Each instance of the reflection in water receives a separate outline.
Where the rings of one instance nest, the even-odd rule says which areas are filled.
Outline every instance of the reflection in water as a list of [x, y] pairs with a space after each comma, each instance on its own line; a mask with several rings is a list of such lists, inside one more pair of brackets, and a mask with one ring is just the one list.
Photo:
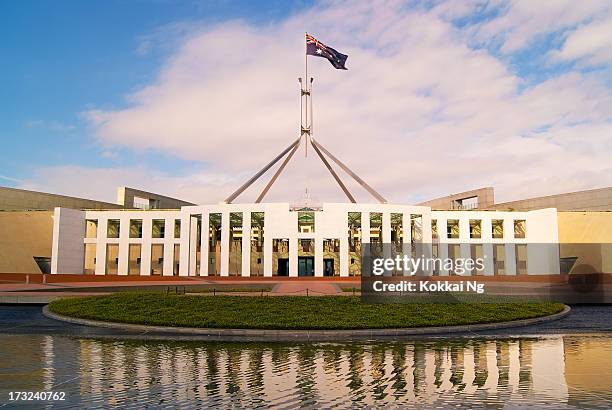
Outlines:
[[275, 406], [290, 407], [349, 407], [360, 406], [471, 407], [476, 405], [497, 407], [531, 405], [554, 408], [573, 407], [610, 407], [612, 396], [612, 337], [596, 336], [560, 336], [490, 340], [454, 340], [343, 344], [325, 343], [292, 345], [282, 344], [196, 343], [109, 341], [74, 339], [58, 336], [0, 335], [0, 405], [7, 401], [9, 391], [66, 391], [68, 400], [56, 407], [106, 407], [117, 404], [122, 407], [213, 406], [256, 407]]

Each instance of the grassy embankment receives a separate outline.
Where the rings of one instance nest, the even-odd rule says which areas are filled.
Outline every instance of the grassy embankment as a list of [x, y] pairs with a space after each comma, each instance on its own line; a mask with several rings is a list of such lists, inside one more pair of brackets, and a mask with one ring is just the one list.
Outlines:
[[200, 296], [168, 295], [157, 293], [119, 293], [113, 295], [65, 299], [51, 302], [49, 306], [51, 311], [62, 315], [102, 321], [167, 326], [214, 328], [291, 329], [340, 329], [397, 328], [458, 325], [499, 322], [550, 315], [562, 311], [563, 305], [559, 303], [498, 303], [476, 304], [363, 304], [358, 297], [337, 296], [327, 297], [277, 296], [273, 297], [247, 296]]

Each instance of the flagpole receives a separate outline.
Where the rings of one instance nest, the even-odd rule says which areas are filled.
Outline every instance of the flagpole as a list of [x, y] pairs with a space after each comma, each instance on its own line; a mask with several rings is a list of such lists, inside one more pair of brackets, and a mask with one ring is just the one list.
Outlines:
[[[307, 47], [308, 47], [306, 39], [307, 33], [305, 33], [305, 39], [304, 37], [305, 45], [305, 80], [304, 78], [305, 84], [305, 89], [306, 93], [304, 95], [306, 96], [305, 107], [305, 116], [306, 128], [310, 127], [308, 119], [308, 101], [309, 95], [308, 84], [309, 80], [308, 75], [308, 60]], [[305, 141], [305, 157], [307, 157], [307, 149], [309, 141]]]
[[309, 137], [310, 135], [310, 140], [311, 142], [313, 137], [314, 131], [314, 118], [313, 120], [314, 114], [313, 107], [312, 86], [314, 78], [310, 78], [310, 91], [309, 95], [310, 103], [310, 124], [309, 129], [310, 127], [310, 132]]

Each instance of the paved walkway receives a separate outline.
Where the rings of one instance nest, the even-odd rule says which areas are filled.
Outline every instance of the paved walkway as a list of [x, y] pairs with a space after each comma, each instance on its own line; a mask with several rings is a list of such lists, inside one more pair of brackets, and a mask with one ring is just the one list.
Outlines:
[[343, 294], [342, 290], [338, 285], [330, 283], [323, 283], [312, 281], [314, 282], [294, 282], [280, 283], [275, 285], [272, 290], [272, 294], [285, 295], [297, 295], [320, 296]]
[[[77, 297], [82, 296], [99, 295], [128, 290], [143, 291], [163, 290], [169, 287], [195, 289], [199, 287], [208, 288], [218, 285], [217, 292], [223, 294], [223, 287], [252, 287], [256, 288], [267, 287], [272, 288], [271, 295], [302, 295], [306, 296], [335, 295], [344, 295], [339, 285], [330, 281], [310, 280], [301, 279], [296, 281], [278, 280], [272, 277], [268, 280], [246, 281], [229, 278], [178, 278], [174, 280], [154, 281], [153, 280], [141, 281], [64, 282], [43, 284], [39, 283], [0, 283], [0, 303], [44, 304], [56, 299], [69, 296]], [[359, 288], [359, 281], [355, 279], [351, 282], [344, 280], [341, 285]], [[250, 292], [244, 295], [255, 296], [259, 294]]]

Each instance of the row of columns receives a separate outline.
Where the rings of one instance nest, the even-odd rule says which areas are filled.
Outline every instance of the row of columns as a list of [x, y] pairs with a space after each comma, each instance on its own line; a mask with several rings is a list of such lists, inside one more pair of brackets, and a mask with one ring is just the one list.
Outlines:
[[[96, 254], [95, 275], [105, 275], [107, 262], [107, 245], [118, 245], [118, 275], [128, 275], [129, 259], [129, 250], [130, 244], [137, 244], [141, 246], [140, 262], [140, 276], [147, 276], [151, 275], [151, 249], [153, 244], [159, 244], [164, 246], [162, 271], [164, 276], [173, 276], [174, 245], [181, 243], [184, 234], [188, 236], [189, 232], [185, 232], [181, 223], [181, 238], [174, 238], [174, 228], [175, 218], [142, 218], [142, 238], [130, 238], [130, 218], [128, 216], [121, 218], [98, 219], [97, 238], [84, 238], [84, 244], [96, 244]], [[159, 220], [164, 219], [165, 234], [163, 238], [154, 238], [148, 233], [152, 231], [152, 223], [154, 219]], [[119, 233], [119, 238], [107, 238], [108, 220], [120, 220]]]
[[[316, 235], [297, 234], [274, 237], [264, 229], [263, 260], [265, 277], [274, 276], [272, 244], [275, 239], [287, 239], [289, 243], [289, 277], [298, 277], [298, 240], [307, 239], [314, 241], [315, 277], [323, 277], [323, 240], [340, 240], [339, 259], [339, 277], [349, 277], [348, 223], [336, 237]], [[180, 272], [180, 276], [209, 276], [209, 213], [187, 214], [182, 215], [181, 234], [182, 242]], [[214, 212], [221, 214], [221, 230], [220, 269], [219, 276], [229, 276], [230, 228], [230, 211]], [[242, 265], [240, 276], [246, 277], [250, 276], [251, 260], [251, 212], [244, 211], [242, 221]], [[409, 254], [411, 240], [411, 213], [402, 213], [402, 222], [404, 244], [403, 251]], [[361, 243], [370, 243], [370, 214], [375, 212], [361, 212]], [[391, 212], [382, 212], [382, 233], [383, 241], [388, 243], [391, 238]], [[425, 224], [425, 217], [420, 214], [422, 223], [421, 229], [424, 238], [431, 238], [431, 225], [428, 218]], [[426, 255], [431, 256], [431, 244], [426, 243], [424, 249]], [[201, 221], [200, 237], [196, 236], [198, 219]], [[200, 245], [200, 260], [198, 266], [197, 255], [198, 240]]]

